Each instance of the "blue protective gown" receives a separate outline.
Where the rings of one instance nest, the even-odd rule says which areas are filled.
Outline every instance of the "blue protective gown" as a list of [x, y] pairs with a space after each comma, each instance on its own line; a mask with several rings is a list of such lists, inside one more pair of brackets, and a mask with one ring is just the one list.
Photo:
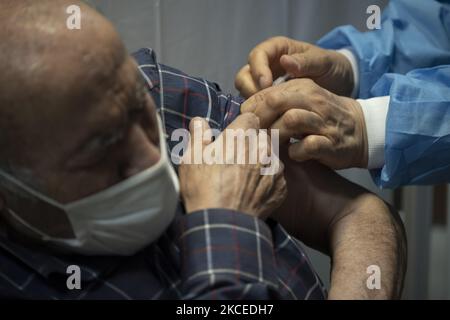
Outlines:
[[380, 169], [371, 171], [375, 181], [381, 187], [393, 188], [401, 185], [416, 184], [431, 184], [450, 182], [450, 0], [392, 0], [383, 13], [381, 29], [367, 32], [360, 32], [349, 25], [337, 28], [318, 41], [318, 46], [330, 49], [347, 48], [353, 52], [358, 61], [360, 82], [358, 98], [364, 99], [387, 95], [391, 97], [387, 116], [385, 146], [385, 165]]

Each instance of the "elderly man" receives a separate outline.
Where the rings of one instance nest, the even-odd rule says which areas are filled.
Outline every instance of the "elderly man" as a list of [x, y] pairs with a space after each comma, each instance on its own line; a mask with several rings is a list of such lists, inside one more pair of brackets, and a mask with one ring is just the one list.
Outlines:
[[[3, 1], [0, 5], [0, 174], [0, 296], [11, 298], [70, 299], [320, 299], [325, 297], [323, 286], [307, 259], [299, 242], [271, 218], [279, 219], [297, 238], [332, 255], [333, 265], [330, 298], [399, 298], [404, 274], [405, 248], [403, 229], [397, 215], [376, 197], [315, 163], [296, 164], [283, 154], [289, 192], [286, 199], [286, 182], [281, 171], [273, 176], [261, 176], [258, 165], [183, 164], [179, 168], [179, 180], [169, 161], [165, 140], [175, 129], [192, 127], [196, 124], [221, 130], [228, 128], [259, 128], [259, 120], [254, 114], [239, 115], [240, 100], [221, 93], [217, 85], [187, 75], [158, 63], [151, 49], [142, 49], [132, 57], [127, 54], [115, 30], [107, 20], [80, 1]], [[77, 3], [82, 9], [82, 30], [68, 30], [65, 26], [67, 6]], [[375, 265], [381, 269], [381, 288], [373, 290], [366, 285], [367, 267]], [[82, 283], [71, 287], [69, 275], [79, 267]], [[177, 202], [180, 188], [182, 204]], [[209, 140], [206, 145], [218, 142]]]

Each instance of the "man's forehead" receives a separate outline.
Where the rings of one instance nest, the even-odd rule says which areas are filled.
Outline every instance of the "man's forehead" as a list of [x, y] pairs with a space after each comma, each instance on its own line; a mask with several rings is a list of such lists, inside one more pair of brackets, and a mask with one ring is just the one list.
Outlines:
[[97, 76], [88, 77], [81, 83], [74, 81], [72, 89], [69, 87], [65, 89], [66, 93], [65, 97], [60, 97], [64, 103], [54, 104], [47, 108], [47, 116], [46, 121], [50, 122], [59, 120], [70, 127], [72, 122], [74, 127], [83, 129], [95, 126], [96, 123], [108, 119], [109, 116], [115, 116], [117, 113], [117, 108], [121, 108], [131, 96], [135, 94], [136, 83], [139, 76], [134, 67], [127, 59], [101, 82], [97, 82]]
[[[4, 31], [0, 30], [2, 41], [0, 48], [5, 49], [0, 52], [0, 66], [8, 62], [14, 72], [28, 74], [32, 77], [46, 76], [47, 80], [64, 76], [69, 80], [72, 78], [77, 80], [82, 76], [97, 76], [108, 75], [110, 71], [122, 63], [126, 52], [122, 42], [114, 27], [107, 19], [91, 8], [81, 3], [81, 12], [82, 28], [73, 30], [69, 29], [66, 24], [67, 17], [65, 1], [42, 1], [49, 5], [39, 5], [40, 1], [30, 2], [22, 11], [18, 5], [16, 17], [7, 19], [0, 24]], [[34, 13], [35, 10], [41, 14]], [[14, 34], [10, 35], [12, 29]]]
[[[37, 145], [42, 146], [63, 137], [65, 132], [77, 133], [90, 125], [95, 112], [102, 114], [105, 119], [113, 108], [107, 105], [109, 99], [113, 105], [114, 97], [120, 96], [137, 78], [136, 66], [126, 61], [130, 60], [120, 39], [113, 27], [105, 18], [85, 5], [81, 4], [83, 24], [81, 30], [66, 30], [65, 23], [68, 14], [62, 9], [64, 1], [52, 2], [54, 7], [48, 7], [51, 16], [44, 20], [38, 17], [36, 21], [30, 21], [17, 32], [15, 37], [22, 37], [19, 42], [10, 37], [10, 41], [4, 41], [0, 47], [7, 46], [9, 50], [5, 50], [0, 53], [0, 67], [2, 67], [4, 78], [0, 74], [0, 94], [0, 131], [2, 135], [0, 146], [10, 142], [15, 147], [32, 148]], [[45, 28], [45, 24], [59, 27], [57, 28]], [[34, 23], [37, 28], [28, 28]], [[7, 138], [8, 134], [15, 139]]]
[[[116, 68], [108, 80], [100, 83], [90, 80], [83, 81], [80, 85], [68, 79], [63, 80], [67, 83], [54, 92], [47, 90], [41, 91], [40, 95], [28, 103], [18, 104], [6, 113], [10, 116], [2, 118], [2, 122], [7, 119], [13, 120], [0, 129], [11, 133], [9, 142], [14, 144], [14, 149], [21, 149], [32, 156], [34, 149], [39, 149], [43, 152], [63, 152], [65, 148], [67, 151], [89, 135], [95, 133], [103, 128], [108, 128], [109, 122], [119, 118], [124, 111], [125, 104], [129, 96], [135, 94], [136, 83], [140, 76], [133, 61], [127, 59], [120, 67]], [[70, 79], [70, 73], [66, 76]], [[56, 150], [51, 149], [57, 146]]]

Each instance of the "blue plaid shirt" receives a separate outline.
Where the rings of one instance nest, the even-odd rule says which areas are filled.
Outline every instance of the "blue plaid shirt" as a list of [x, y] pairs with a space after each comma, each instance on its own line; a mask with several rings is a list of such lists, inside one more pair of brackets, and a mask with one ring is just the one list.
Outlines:
[[[15, 241], [4, 228], [0, 230], [0, 297], [34, 299], [322, 299], [326, 296], [323, 285], [311, 266], [298, 240], [292, 237], [278, 224], [270, 220], [266, 222], [242, 213], [224, 209], [205, 210], [186, 215], [180, 205], [176, 219], [160, 239], [132, 257], [90, 257], [79, 255], [57, 255], [38, 248], [30, 248]], [[187, 128], [191, 118], [198, 116], [206, 118], [212, 128], [223, 129], [238, 115], [242, 100], [229, 95], [222, 94], [218, 85], [199, 78], [193, 78], [179, 71], [158, 63], [151, 49], [142, 49], [134, 54], [169, 135], [176, 128]], [[67, 267], [76, 264], [81, 269], [81, 289], [67, 289]], [[173, 147], [172, 142], [168, 141], [169, 147]]]

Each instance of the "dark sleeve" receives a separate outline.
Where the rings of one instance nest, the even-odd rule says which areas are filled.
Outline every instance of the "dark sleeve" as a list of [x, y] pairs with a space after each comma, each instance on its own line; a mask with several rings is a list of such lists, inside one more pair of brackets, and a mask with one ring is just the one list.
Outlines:
[[183, 299], [279, 299], [279, 287], [277, 278], [272, 236], [269, 227], [261, 220], [235, 211], [224, 209], [211, 209], [194, 212], [185, 216], [180, 220], [178, 240], [181, 253], [181, 272]]

